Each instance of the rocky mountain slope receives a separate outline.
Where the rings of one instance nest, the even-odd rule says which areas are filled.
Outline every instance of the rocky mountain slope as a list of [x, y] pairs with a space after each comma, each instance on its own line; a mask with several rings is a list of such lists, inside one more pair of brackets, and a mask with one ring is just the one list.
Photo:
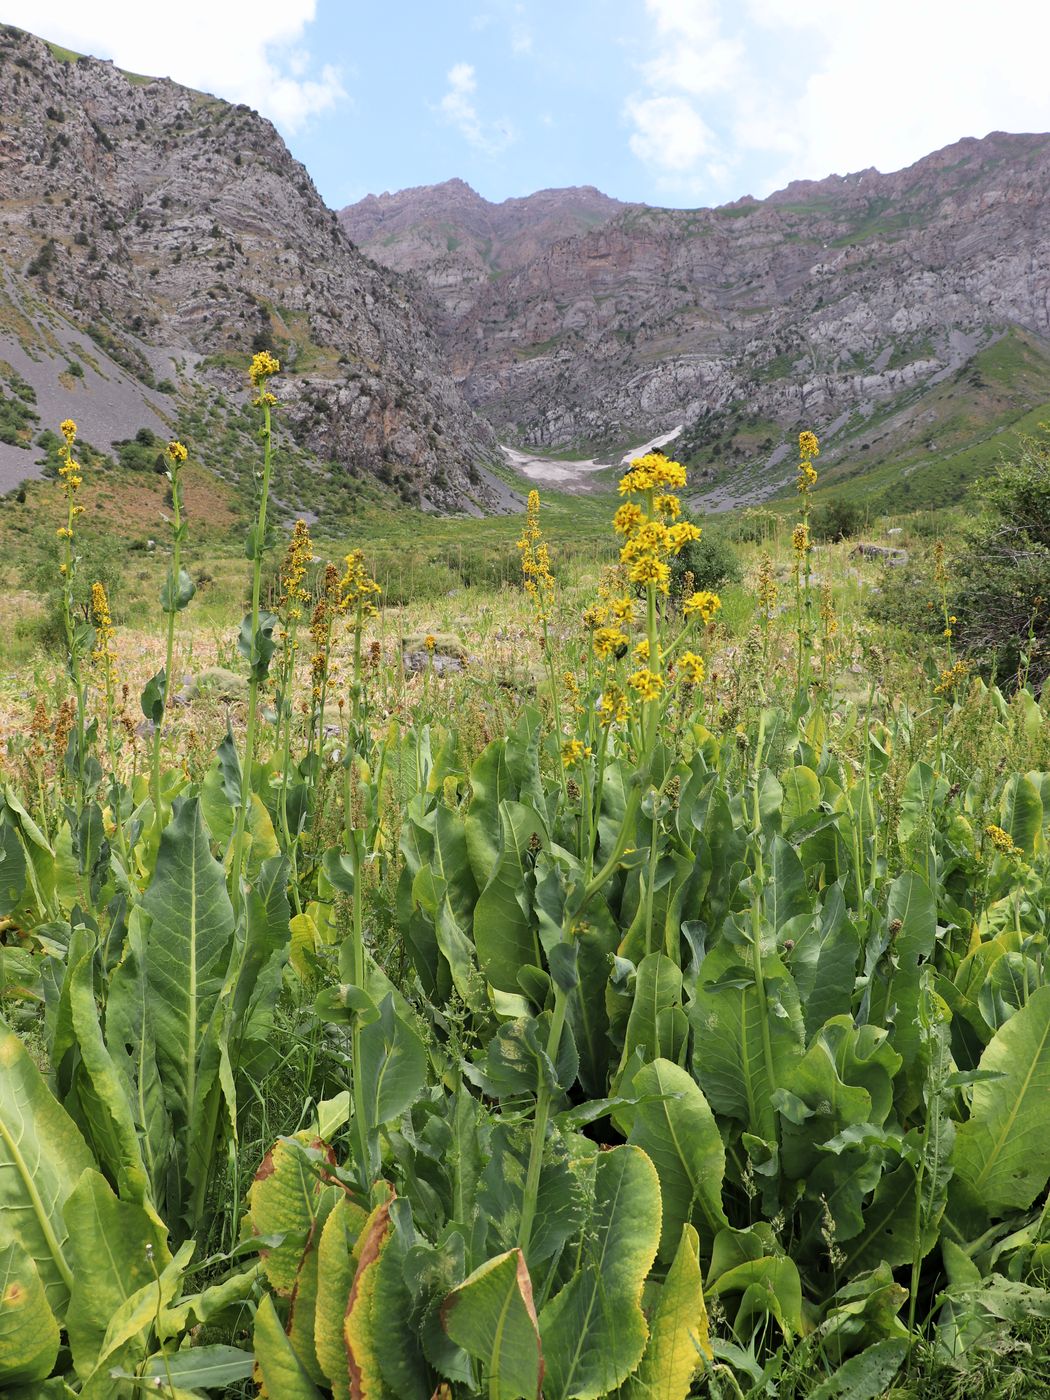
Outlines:
[[[37, 471], [36, 429], [72, 415], [102, 450], [141, 427], [168, 432], [201, 395], [236, 415], [244, 398], [244, 367], [254, 348], [273, 347], [287, 372], [274, 384], [301, 457], [330, 488], [373, 474], [413, 502], [440, 509], [494, 510], [512, 504], [507, 489], [486, 470], [497, 454], [492, 430], [468, 408], [445, 370], [431, 332], [397, 279], [356, 251], [272, 126], [255, 113], [171, 83], [123, 73], [111, 64], [71, 54], [7, 26], [0, 31], [0, 462], [6, 486]], [[194, 448], [206, 461], [215, 439], [204, 434]]]
[[[965, 139], [891, 175], [871, 171], [794, 184], [763, 201], [747, 198], [717, 209], [678, 210], [628, 206], [599, 227], [552, 243], [503, 276], [469, 282], [469, 260], [452, 246], [441, 260], [419, 264], [448, 313], [440, 326], [456, 375], [504, 440], [552, 451], [612, 449], [685, 424], [679, 449], [717, 478], [748, 466], [760, 491], [776, 489], [789, 433], [804, 421], [828, 439], [824, 467], [885, 460], [904, 446], [936, 455], [948, 439], [956, 452], [961, 430], [942, 432], [944, 412], [918, 406], [924, 395], [958, 380], [955, 409], [980, 437], [1050, 397], [1050, 136], [993, 134], [982, 140]], [[965, 372], [1007, 332], [1020, 338], [1028, 370], [1005, 400], [976, 393]], [[366, 243], [374, 257], [407, 257], [412, 250], [400, 234], [386, 247], [380, 235]], [[399, 196], [398, 228], [415, 226], [417, 193]], [[457, 259], [462, 270], [457, 300], [445, 294]]]
[[489, 283], [534, 261], [554, 243], [589, 231], [607, 222], [627, 206], [592, 187], [551, 189], [497, 203], [487, 201], [462, 180], [453, 179], [440, 184], [404, 190], [394, 194], [371, 195], [339, 212], [339, 220], [350, 238], [379, 263], [401, 272], [416, 274], [433, 295], [443, 319], [450, 323], [465, 315]]

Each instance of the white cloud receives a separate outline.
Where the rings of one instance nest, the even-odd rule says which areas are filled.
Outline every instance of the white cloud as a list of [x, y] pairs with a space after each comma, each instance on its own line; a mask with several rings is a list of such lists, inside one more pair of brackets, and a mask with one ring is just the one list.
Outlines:
[[[748, 169], [749, 192], [762, 195], [794, 178], [816, 178], [875, 165], [883, 171], [896, 170], [965, 135], [982, 136], [991, 130], [1038, 131], [1050, 130], [1050, 90], [1046, 86], [1044, 56], [1050, 49], [1050, 7], [1025, 0], [1000, 0], [993, 10], [975, 0], [882, 0], [878, 6], [842, 4], [842, 0], [641, 0], [650, 23], [651, 48], [638, 62], [639, 88], [624, 101], [631, 148], [666, 191], [695, 199], [701, 187], [710, 202], [740, 195], [741, 167]], [[668, 141], [659, 141], [659, 112], [665, 113]], [[707, 141], [687, 136], [705, 129]]]
[[455, 127], [469, 144], [489, 155], [497, 154], [513, 141], [514, 135], [508, 123], [484, 123], [479, 115], [474, 100], [477, 87], [476, 71], [473, 65], [460, 61], [447, 72], [448, 87], [439, 104], [439, 109], [446, 121]]
[[636, 128], [630, 138], [631, 151], [642, 161], [665, 170], [685, 173], [691, 171], [702, 157], [708, 154], [712, 147], [712, 133], [688, 100], [677, 96], [659, 96], [646, 99], [628, 99], [627, 113]]
[[169, 76], [180, 83], [252, 106], [290, 133], [346, 97], [337, 67], [328, 63], [311, 73], [312, 61], [302, 42], [306, 26], [315, 18], [316, 0], [181, 0], [177, 8], [144, 4], [139, 0], [97, 0], [89, 6], [76, 6], [68, 0], [7, 0], [4, 19], [72, 49], [111, 59], [121, 68], [155, 76]]

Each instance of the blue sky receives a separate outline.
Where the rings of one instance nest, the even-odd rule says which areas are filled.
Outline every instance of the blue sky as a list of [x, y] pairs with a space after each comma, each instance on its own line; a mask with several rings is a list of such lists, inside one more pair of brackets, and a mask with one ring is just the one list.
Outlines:
[[365, 195], [460, 176], [491, 200], [552, 186], [590, 183], [622, 199], [689, 207], [767, 193], [794, 178], [812, 178], [864, 168], [897, 169], [964, 135], [1050, 129], [1050, 86], [1045, 79], [1045, 56], [1050, 50], [1050, 4], [1019, 0], [880, 0], [879, 6], [847, 0], [393, 0], [182, 0], [176, 10], [135, 0], [0, 0], [0, 18], [133, 70], [166, 76], [255, 107], [273, 119], [331, 206], [340, 207]]

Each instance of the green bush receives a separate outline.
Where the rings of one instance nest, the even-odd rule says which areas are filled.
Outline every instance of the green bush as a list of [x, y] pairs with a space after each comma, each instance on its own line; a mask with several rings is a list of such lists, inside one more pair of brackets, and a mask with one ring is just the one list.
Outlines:
[[858, 503], [842, 498], [830, 498], [815, 511], [812, 520], [813, 535], [817, 540], [831, 542], [849, 539], [860, 533], [868, 524], [867, 513]]
[[699, 540], [687, 545], [671, 563], [671, 596], [679, 598], [687, 588], [686, 573], [692, 576], [691, 587], [696, 590], [717, 590], [727, 584], [741, 582], [742, 574], [740, 560], [730, 541], [721, 529], [704, 526]]

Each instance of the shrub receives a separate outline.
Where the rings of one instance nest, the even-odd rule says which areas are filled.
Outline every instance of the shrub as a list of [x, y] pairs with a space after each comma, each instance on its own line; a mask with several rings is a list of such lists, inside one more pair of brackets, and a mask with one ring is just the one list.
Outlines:
[[824, 502], [813, 515], [812, 525], [814, 537], [818, 540], [832, 542], [848, 539], [860, 533], [867, 524], [867, 512], [857, 503], [841, 498], [833, 497]]
[[686, 546], [678, 556], [671, 560], [671, 595], [679, 598], [686, 588], [685, 577], [687, 573], [692, 574], [692, 587], [697, 590], [717, 590], [729, 583], [739, 582], [743, 575], [738, 555], [726, 535], [720, 529], [704, 526], [700, 539]]

